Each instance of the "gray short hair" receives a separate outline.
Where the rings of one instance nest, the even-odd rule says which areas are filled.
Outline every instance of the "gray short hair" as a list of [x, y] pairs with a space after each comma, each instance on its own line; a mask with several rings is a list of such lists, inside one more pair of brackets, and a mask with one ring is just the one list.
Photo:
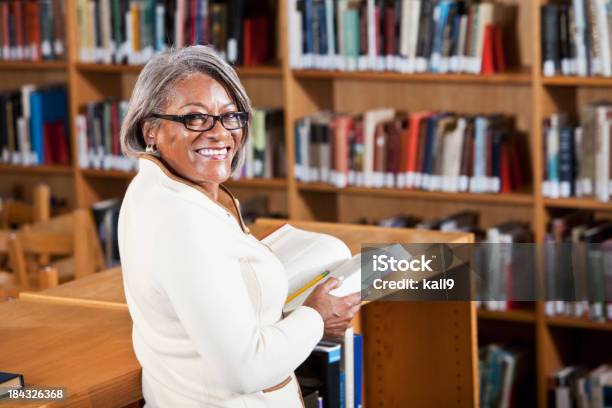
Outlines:
[[242, 164], [245, 156], [244, 152], [251, 122], [252, 110], [251, 103], [245, 90], [234, 69], [211, 48], [203, 45], [198, 45], [181, 48], [171, 48], [154, 56], [144, 67], [139, 75], [130, 98], [126, 115], [121, 126], [120, 138], [123, 153], [129, 156], [137, 156], [145, 151], [146, 145], [142, 132], [142, 126], [145, 121], [157, 121], [149, 116], [153, 113], [163, 111], [171, 93], [173, 84], [194, 73], [202, 73], [208, 75], [219, 82], [227, 91], [239, 110], [249, 114], [249, 121], [243, 130], [242, 143], [233, 160], [231, 166], [232, 172]]

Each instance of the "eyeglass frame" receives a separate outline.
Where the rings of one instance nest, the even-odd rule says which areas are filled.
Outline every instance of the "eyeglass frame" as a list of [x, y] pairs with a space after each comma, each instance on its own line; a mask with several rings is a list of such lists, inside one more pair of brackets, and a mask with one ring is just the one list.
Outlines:
[[[223, 114], [219, 115], [213, 115], [201, 113], [192, 113], [184, 115], [176, 115], [153, 113], [149, 116], [152, 117], [167, 120], [179, 123], [182, 123], [184, 127], [188, 130], [196, 132], [204, 132], [209, 131], [215, 127], [218, 121], [220, 122], [223, 128], [229, 131], [237, 130], [244, 128], [248, 124], [249, 116], [248, 112], [237, 111], [233, 112], [227, 112]], [[196, 116], [200, 116], [209, 117], [213, 120], [212, 124], [209, 128], [205, 129], [192, 129], [187, 126], [187, 117], [193, 117]], [[222, 118], [231, 114], [238, 114], [245, 115], [246, 119], [244, 125], [236, 128], [228, 129], [224, 124]]]

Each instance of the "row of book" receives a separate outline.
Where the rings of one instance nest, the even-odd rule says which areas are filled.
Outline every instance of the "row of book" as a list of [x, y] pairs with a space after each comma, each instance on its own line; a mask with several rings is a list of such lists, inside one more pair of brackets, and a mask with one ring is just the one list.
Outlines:
[[156, 53], [172, 46], [181, 47], [188, 45], [204, 44], [211, 45], [230, 62], [237, 65], [259, 65], [275, 59], [276, 1], [252, 2], [242, 0], [77, 0], [79, 44], [79, 59], [84, 62], [144, 64]]
[[[554, 298], [563, 298], [584, 297], [585, 300], [576, 299], [572, 301], [554, 300], [545, 302], [545, 311], [548, 316], [564, 316], [601, 321], [612, 321], [612, 220], [604, 218], [595, 218], [591, 211], [578, 210], [551, 218], [545, 239], [546, 243], [556, 243], [560, 245], [549, 245], [546, 258], [547, 290], [556, 295]], [[568, 244], [576, 245], [570, 253]], [[573, 266], [568, 269], [568, 264]]]
[[603, 408], [612, 406], [612, 366], [605, 364], [592, 369], [582, 365], [565, 366], [548, 378], [548, 400], [551, 402], [549, 406], [556, 408], [568, 408], [572, 407], [589, 408]]
[[76, 121], [79, 167], [84, 168], [130, 171], [137, 170], [139, 164], [135, 158], [124, 156], [121, 151], [120, 138], [120, 132], [121, 124], [127, 112], [128, 100], [107, 99], [102, 101], [91, 102], [86, 105], [83, 113], [77, 116]]
[[64, 25], [65, 7], [64, 0], [5, 0], [0, 3], [0, 60], [20, 60], [35, 61], [63, 59], [65, 52]]
[[574, 75], [585, 76], [589, 75], [612, 76], [612, 8], [606, 0], [567, 0], [541, 5], [541, 26], [543, 75], [547, 76], [562, 75]]
[[27, 84], [17, 90], [0, 92], [0, 162], [9, 164], [22, 165], [49, 165], [53, 164], [68, 165], [70, 161], [70, 147], [67, 117], [67, 96], [65, 84], [32, 85]]
[[421, 189], [431, 191], [488, 193], [493, 192], [509, 192], [521, 189], [527, 184], [529, 169], [524, 165], [529, 161], [523, 136], [515, 130], [512, 118], [501, 114], [468, 116], [450, 112], [420, 111], [408, 114], [391, 108], [381, 108], [354, 115], [323, 111], [303, 118], [295, 122], [295, 172], [298, 180], [306, 182], [321, 182], [330, 183], [338, 187], [353, 186]]
[[[296, 369], [296, 376], [303, 394], [306, 408], [361, 408], [363, 404], [362, 396], [363, 378], [363, 349], [364, 345], [362, 335], [354, 333], [353, 328], [348, 328], [343, 338], [336, 341], [326, 340], [320, 341], [308, 358]], [[316, 399], [307, 397], [314, 394], [318, 397]]]
[[481, 407], [496, 407], [505, 408], [531, 405], [533, 391], [531, 385], [530, 372], [533, 372], [532, 356], [532, 349], [522, 343], [509, 344], [493, 343], [479, 348], [478, 359], [478, 368], [480, 389], [479, 391]]
[[593, 196], [602, 201], [609, 201], [612, 190], [612, 162], [610, 152], [612, 145], [610, 138], [612, 134], [612, 102], [598, 102], [587, 106], [582, 109], [578, 125], [570, 121], [565, 113], [556, 113], [545, 119], [544, 124], [543, 146], [545, 161], [542, 192], [545, 197], [557, 198], [562, 197], [586, 197]]
[[273, 108], [265, 109], [253, 109], [251, 125], [246, 147], [245, 161], [241, 169], [233, 174], [232, 178], [237, 179], [266, 178], [286, 178], [285, 142], [284, 133], [284, 115], [282, 109]]
[[519, 64], [517, 56], [506, 51], [515, 44], [517, 6], [490, 2], [475, 2], [463, 0], [407, 0], [403, 1], [367, 0], [291, 0], [288, 5], [289, 11], [289, 54], [291, 67], [300, 69], [311, 68], [329, 70], [365, 70], [409, 72], [461, 73], [486, 74], [504, 71], [509, 66]]

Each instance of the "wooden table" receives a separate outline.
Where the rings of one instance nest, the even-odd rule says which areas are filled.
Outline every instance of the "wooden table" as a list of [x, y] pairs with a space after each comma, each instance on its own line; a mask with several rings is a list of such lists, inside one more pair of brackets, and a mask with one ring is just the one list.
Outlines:
[[103, 272], [96, 273], [61, 285], [57, 287], [37, 292], [23, 292], [19, 295], [20, 300], [45, 302], [86, 306], [93, 306], [114, 309], [127, 310], [127, 306], [123, 287], [122, 276], [120, 267], [116, 267]]
[[132, 321], [127, 311], [95, 307], [81, 307], [69, 304], [48, 303], [17, 300], [0, 304], [0, 370], [23, 374], [27, 385], [66, 387], [67, 399], [58, 403], [49, 404], [43, 403], [20, 404], [0, 403], [2, 407], [62, 406], [75, 407], [105, 407], [129, 405], [142, 399], [141, 382], [141, 369], [134, 355], [131, 338]]

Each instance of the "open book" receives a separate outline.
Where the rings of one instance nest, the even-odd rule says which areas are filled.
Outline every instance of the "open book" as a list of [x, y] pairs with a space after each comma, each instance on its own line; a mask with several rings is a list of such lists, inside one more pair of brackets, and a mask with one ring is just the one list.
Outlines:
[[352, 256], [348, 247], [339, 239], [330, 235], [308, 231], [296, 228], [288, 224], [285, 224], [261, 240], [277, 256], [284, 266], [287, 274], [289, 295], [283, 311], [288, 313], [301, 305], [316, 286], [332, 276], [342, 280], [341, 286], [331, 291], [332, 295], [340, 297], [361, 291], [360, 254]]

